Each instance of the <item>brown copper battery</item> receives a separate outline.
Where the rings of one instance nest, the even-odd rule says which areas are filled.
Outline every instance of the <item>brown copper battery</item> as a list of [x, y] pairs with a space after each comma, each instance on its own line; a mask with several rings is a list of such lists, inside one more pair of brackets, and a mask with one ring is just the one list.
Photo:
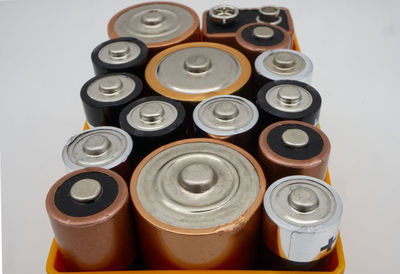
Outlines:
[[202, 28], [203, 40], [209, 42], [215, 42], [225, 44], [235, 48], [238, 46], [235, 37], [235, 35], [239, 28], [250, 23], [268, 23], [276, 25], [288, 31], [291, 38], [292, 39], [294, 32], [292, 17], [288, 9], [282, 7], [268, 6], [263, 6], [257, 9], [239, 9], [232, 5], [221, 4], [214, 7], [209, 10], [206, 10], [203, 14]]
[[250, 97], [250, 85], [251, 67], [247, 58], [240, 52], [230, 47], [221, 44], [213, 43], [200, 42], [196, 43], [188, 43], [175, 46], [167, 49], [154, 56], [149, 62], [145, 71], [145, 77], [148, 84], [153, 91], [166, 97], [183, 102], [187, 111], [187, 115], [191, 117], [194, 106], [199, 102], [205, 99], [218, 95], [228, 95], [232, 94], [246, 97]]
[[112, 17], [108, 25], [108, 33], [110, 38], [127, 37], [133, 37], [138, 39], [145, 43], [149, 50], [149, 56], [152, 56], [166, 48], [182, 43], [200, 41], [199, 17], [192, 9], [179, 3], [167, 2], [149, 2], [132, 6], [122, 10]]
[[281, 178], [292, 175], [305, 175], [315, 177], [322, 180], [325, 178], [331, 146], [328, 137], [319, 129], [307, 123], [288, 120], [290, 121], [283, 121], [272, 124], [263, 130], [259, 138], [259, 159], [263, 167], [268, 182], [271, 183]]
[[268, 50], [279, 49], [290, 49], [292, 46], [292, 39], [287, 31], [279, 26], [268, 23], [251, 23], [240, 27], [236, 33], [235, 39], [238, 45], [238, 49], [247, 56], [251, 63], [253, 64], [258, 55]]
[[254, 140], [259, 136], [256, 136], [256, 127], [259, 115], [257, 108], [253, 103], [243, 97], [231, 95], [222, 95], [209, 98], [199, 103], [193, 111], [193, 118], [195, 129], [195, 135], [198, 137], [208, 137], [225, 141], [232, 143], [244, 149], [254, 155], [257, 150], [257, 146]]
[[242, 149], [229, 143], [208, 138], [195, 138], [174, 142], [160, 148], [150, 154], [138, 165], [132, 177], [130, 187], [131, 196], [136, 212], [136, 218], [140, 239], [141, 255], [146, 266], [152, 269], [247, 269], [252, 266], [257, 254], [257, 245], [260, 240], [260, 211], [266, 183], [262, 168], [252, 156]]
[[62, 157], [67, 173], [87, 167], [100, 167], [113, 170], [123, 177], [125, 180], [129, 181], [133, 170], [133, 164], [131, 158], [134, 157], [132, 137], [129, 134], [120, 128], [104, 126], [87, 130], [70, 138], [64, 147], [62, 153]]
[[91, 167], [75, 171], [66, 175], [57, 181], [49, 190], [46, 200], [46, 208], [59, 250], [68, 271], [123, 270], [128, 268], [134, 261], [137, 254], [133, 221], [127, 185], [123, 178], [113, 171], [95, 167]]

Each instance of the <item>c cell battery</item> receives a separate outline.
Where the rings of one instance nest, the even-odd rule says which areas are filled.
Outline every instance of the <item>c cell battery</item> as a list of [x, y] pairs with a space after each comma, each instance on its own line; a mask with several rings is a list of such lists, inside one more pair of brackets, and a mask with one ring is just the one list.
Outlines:
[[229, 143], [208, 138], [195, 138], [174, 142], [160, 148], [150, 154], [140, 163], [133, 174], [130, 186], [131, 196], [136, 213], [137, 226], [140, 236], [141, 255], [147, 267], [151, 269], [246, 269], [252, 266], [255, 260], [259, 234], [261, 202], [265, 191], [266, 183], [261, 167], [252, 156], [240, 148]]
[[130, 104], [121, 111], [120, 118], [121, 128], [125, 130], [132, 137], [135, 153], [133, 162], [137, 163], [151, 152], [161, 146], [177, 140], [186, 138], [186, 116], [184, 107], [180, 102], [161, 96], [151, 96], [137, 100]]
[[67, 271], [86, 271], [125, 270], [134, 262], [137, 253], [133, 217], [129, 197], [128, 186], [121, 176], [112, 171], [95, 167], [90, 167], [69, 173], [57, 181], [48, 192], [46, 200], [46, 208], [59, 250]]
[[198, 137], [208, 137], [229, 142], [241, 147], [249, 152], [254, 153], [256, 150], [255, 142], [253, 140], [257, 138], [256, 133], [256, 125], [258, 121], [258, 111], [255, 105], [251, 102], [243, 97], [230, 95], [222, 95], [209, 98], [199, 103], [194, 110], [193, 114], [193, 118], [195, 129], [195, 135]]
[[83, 85], [80, 94], [87, 122], [90, 128], [101, 126], [112, 126], [119, 127], [119, 113], [125, 106], [141, 96], [143, 87], [142, 82], [138, 77], [132, 74], [123, 72], [116, 72], [118, 73], [103, 74], [93, 77]]
[[275, 122], [285, 120], [296, 120], [305, 122], [315, 126], [317, 126], [319, 121], [319, 116], [322, 100], [318, 91], [311, 86], [305, 83], [293, 80], [280, 80], [270, 82], [261, 87], [257, 94], [257, 100], [256, 104], [258, 108], [260, 116], [260, 128], [262, 129]]
[[112, 17], [108, 25], [108, 33], [110, 38], [129, 37], [137, 38], [146, 44], [149, 50], [149, 55], [152, 56], [162, 50], [175, 45], [187, 42], [191, 42], [200, 41], [199, 17], [192, 9], [179, 3], [167, 2], [149, 2], [132, 6], [122, 10]]
[[276, 49], [288, 49], [292, 47], [292, 40], [288, 32], [284, 29], [276, 25], [268, 23], [251, 23], [245, 25], [238, 29], [235, 36], [236, 42], [240, 51], [245, 54], [249, 61], [253, 64], [258, 55], [266, 51]]
[[263, 237], [266, 248], [265, 256], [269, 256], [274, 268], [288, 270], [305, 270], [326, 269], [326, 266], [321, 265], [326, 257], [334, 250], [338, 235], [339, 224], [342, 214], [343, 208], [341, 199], [337, 192], [329, 185], [323, 181], [309, 176], [289, 176], [281, 179], [269, 186], [265, 194], [264, 201], [263, 228]]
[[133, 169], [131, 158], [133, 144], [130, 135], [121, 129], [114, 127], [98, 127], [96, 128], [87, 130], [70, 138], [64, 147], [62, 153], [62, 158], [67, 172], [71, 172], [77, 170], [87, 167], [101, 167], [115, 171], [129, 182]]
[[91, 58], [95, 74], [96, 75], [107, 73], [120, 72], [127, 72], [135, 75], [143, 79], [144, 75], [144, 70], [148, 60], [148, 50], [146, 45], [138, 39], [130, 37], [120, 37], [122, 38], [111, 39], [100, 44], [92, 51]]
[[265, 51], [257, 57], [254, 64], [255, 72], [253, 88], [258, 89], [268, 82], [276, 80], [296, 80], [310, 85], [312, 80], [313, 66], [311, 59], [304, 54], [290, 49], [274, 49], [276, 50]]
[[209, 42], [215, 42], [224, 44], [237, 48], [237, 43], [235, 37], [236, 32], [243, 26], [250, 23], [267, 23], [279, 26], [288, 32], [291, 40], [293, 40], [294, 31], [292, 19], [291, 15], [288, 9], [282, 7], [270, 6], [263, 6], [257, 9], [256, 8], [250, 9], [239, 9], [232, 5], [221, 4], [205, 11], [203, 14], [202, 28], [203, 32], [203, 40]]
[[259, 148], [259, 159], [264, 169], [267, 180], [270, 184], [283, 177], [294, 175], [305, 175], [315, 177], [323, 180], [326, 175], [327, 168], [331, 147], [328, 137], [318, 128], [303, 122], [289, 120], [274, 123], [263, 130], [258, 140]]

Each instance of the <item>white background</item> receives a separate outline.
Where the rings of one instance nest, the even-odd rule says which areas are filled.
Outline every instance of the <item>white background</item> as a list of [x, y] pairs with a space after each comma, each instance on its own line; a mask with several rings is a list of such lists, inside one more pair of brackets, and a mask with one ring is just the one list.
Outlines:
[[[336, 1], [318, 0], [296, 1], [247, 1], [224, 1], [240, 7], [256, 7], [267, 4], [275, 4], [290, 8], [302, 51], [313, 60], [315, 69], [313, 84], [321, 93], [323, 101], [320, 121], [332, 144], [330, 167], [333, 185], [344, 199], [344, 209], [341, 230], [346, 260], [346, 273], [400, 273], [399, 231], [400, 219], [400, 183], [397, 175], [400, 155], [399, 143], [400, 63], [400, 1]], [[35, 1], [0, 2], [0, 104], [1, 138], [3, 258], [4, 273], [44, 273], [46, 261], [53, 235], [45, 209], [45, 197], [50, 186], [65, 173], [61, 157], [61, 149], [70, 136], [81, 131], [84, 119], [79, 93], [84, 82], [93, 76], [90, 54], [95, 46], [107, 39], [107, 23], [116, 12], [138, 1], [71, 0], [41, 2]], [[220, 2], [213, 0], [181, 1], [200, 13]]]

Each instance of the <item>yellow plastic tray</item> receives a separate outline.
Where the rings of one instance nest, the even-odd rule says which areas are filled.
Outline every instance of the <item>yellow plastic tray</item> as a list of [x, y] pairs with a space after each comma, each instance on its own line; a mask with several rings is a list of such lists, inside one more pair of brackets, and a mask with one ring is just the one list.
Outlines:
[[[64, 265], [61, 255], [60, 255], [56, 241], [53, 239], [46, 265], [46, 270], [48, 274], [72, 273], [77, 274], [174, 274], [178, 272], [181, 274], [227, 274], [232, 272], [232, 270], [139, 270], [117, 271], [107, 271], [85, 272], [67, 272]], [[335, 274], [343, 274], [345, 269], [345, 262], [342, 243], [339, 234], [334, 252], [333, 253], [332, 260], [326, 271], [289, 271], [267, 270], [234, 270], [238, 274], [243, 274], [247, 273], [256, 274], [311, 274], [309, 273], [318, 274], [328, 273]], [[296, 34], [294, 37], [293, 48], [298, 51], [300, 50]], [[325, 180], [328, 184], [331, 184], [329, 173], [328, 171]], [[85, 123], [84, 130], [88, 129], [87, 123]]]

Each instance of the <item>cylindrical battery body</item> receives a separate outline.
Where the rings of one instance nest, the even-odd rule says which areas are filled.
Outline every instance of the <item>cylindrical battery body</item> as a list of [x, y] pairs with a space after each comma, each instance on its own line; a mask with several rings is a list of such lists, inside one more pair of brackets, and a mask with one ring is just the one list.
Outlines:
[[92, 167], [75, 171], [64, 176], [53, 185], [47, 194], [46, 207], [60, 253], [68, 271], [125, 270], [133, 263], [137, 254], [134, 230], [133, 217], [130, 204], [127, 183], [116, 173], [106, 169]]
[[116, 172], [129, 182], [133, 169], [132, 162], [130, 158], [132, 153], [133, 146], [132, 139], [129, 134], [119, 128], [113, 127], [98, 127], [96, 128], [87, 130], [70, 138], [64, 147], [62, 153], [62, 158], [65, 166], [68, 173], [77, 170], [87, 167], [100, 167], [112, 170]]
[[248, 98], [250, 94], [249, 80], [251, 75], [251, 67], [249, 62], [243, 54], [236, 50], [227, 46], [215, 43], [210, 43], [201, 42], [197, 43], [188, 43], [175, 46], [162, 51], [150, 60], [146, 68], [145, 75], [146, 80], [152, 90], [163, 96], [180, 101], [184, 104], [188, 114], [191, 117], [194, 106], [199, 102], [210, 97], [218, 95], [240, 95]]
[[92, 51], [91, 58], [95, 74], [96, 75], [107, 73], [120, 72], [127, 72], [136, 75], [142, 79], [144, 79], [144, 71], [148, 58], [148, 50], [146, 45], [138, 39], [130, 37], [123, 37], [119, 38], [113, 39], [104, 42], [99, 45]]
[[303, 122], [289, 120], [274, 123], [263, 130], [258, 140], [259, 148], [259, 159], [264, 169], [267, 180], [270, 184], [281, 178], [292, 175], [305, 175], [315, 177], [323, 180], [326, 174], [331, 147], [328, 137], [318, 128]]
[[284, 29], [289, 32], [290, 37], [293, 37], [294, 33], [292, 18], [288, 9], [280, 7], [268, 6], [264, 6], [257, 9], [239, 9], [231, 5], [222, 4], [205, 11], [203, 14], [202, 28], [203, 34], [203, 40], [207, 42], [213, 42], [225, 44], [235, 48], [238, 47], [235, 37], [235, 35], [239, 28], [246, 24], [259, 22], [260, 23], [268, 23], [276, 25]]
[[138, 166], [133, 174], [130, 186], [131, 196], [136, 212], [137, 225], [140, 236], [141, 255], [146, 265], [153, 269], [247, 269], [253, 264], [256, 254], [260, 224], [260, 198], [262, 199], [266, 184], [262, 169], [252, 156], [243, 150], [229, 143], [208, 138], [195, 138], [178, 141], [159, 148], [146, 157]]
[[222, 95], [209, 98], [199, 103], [194, 110], [193, 115], [193, 119], [195, 127], [195, 137], [208, 137], [226, 141], [234, 144], [253, 154], [256, 150], [255, 143], [252, 141], [257, 138], [255, 128], [258, 121], [258, 111], [255, 105], [247, 99], [238, 96], [228, 95]]
[[319, 116], [322, 100], [318, 91], [311, 86], [299, 81], [289, 80], [279, 80], [267, 83], [258, 91], [256, 104], [258, 108], [260, 116], [259, 123], [260, 128], [262, 129], [277, 121], [288, 120], [296, 120], [305, 122], [315, 126], [317, 126], [319, 121]]
[[321, 180], [307, 176], [289, 176], [281, 179], [272, 184], [266, 191], [264, 199], [263, 232], [263, 236], [264, 242], [269, 250], [281, 258], [280, 263], [284, 263], [279, 268], [288, 269], [296, 269], [296, 267], [307, 268], [307, 263], [311, 267], [315, 265], [315, 262], [328, 255], [334, 249], [338, 235], [338, 230], [343, 208], [341, 199], [337, 192], [329, 185]]
[[134, 37], [140, 40], [146, 44], [149, 50], [149, 57], [153, 56], [157, 53], [169, 47], [183, 43], [200, 41], [200, 32], [198, 15], [190, 8], [181, 4], [170, 2], [148, 2], [129, 7], [117, 13], [110, 21], [108, 25], [108, 33], [110, 38], [127, 37]]
[[126, 107], [121, 111], [120, 118], [121, 128], [131, 135], [135, 152], [134, 161], [136, 164], [151, 152], [159, 147], [174, 141], [186, 138], [186, 120], [185, 109], [181, 103], [171, 99], [161, 96], [151, 96], [137, 100]]
[[267, 23], [251, 23], [240, 27], [236, 33], [236, 41], [239, 47], [238, 49], [247, 57], [252, 64], [253, 64], [258, 55], [266, 51], [270, 50], [283, 48], [284, 49], [288, 49], [292, 47], [292, 40], [288, 32], [284, 29], [276, 25], [271, 24]]
[[82, 88], [80, 94], [87, 121], [91, 128], [99, 126], [112, 126], [119, 127], [119, 113], [124, 107], [141, 96], [143, 87], [142, 82], [136, 75], [123, 72], [117, 72], [119, 73], [102, 74], [94, 77], [85, 83]]
[[262, 86], [271, 81], [278, 80], [296, 80], [310, 85], [312, 80], [313, 64], [311, 60], [307, 56], [300, 52], [288, 49], [276, 49], [264, 52], [257, 57], [254, 64], [255, 72], [255, 77], [253, 87], [256, 90], [260, 89]]

